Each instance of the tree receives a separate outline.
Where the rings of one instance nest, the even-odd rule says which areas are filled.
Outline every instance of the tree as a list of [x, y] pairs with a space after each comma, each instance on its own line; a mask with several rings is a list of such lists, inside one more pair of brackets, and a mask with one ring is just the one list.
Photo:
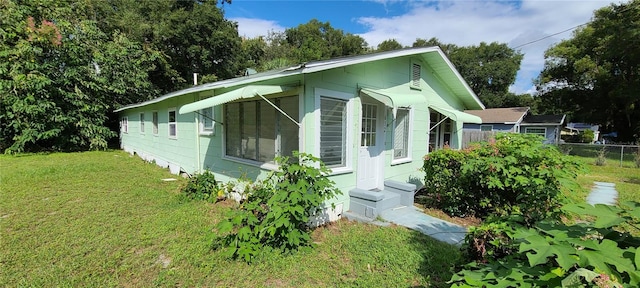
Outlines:
[[505, 107], [505, 99], [509, 92], [509, 86], [514, 83], [517, 72], [519, 69], [523, 54], [508, 47], [506, 44], [494, 42], [489, 44], [482, 42], [478, 46], [458, 47], [451, 49], [448, 55], [460, 73], [480, 99], [488, 108], [501, 107]]
[[382, 42], [377, 46], [377, 51], [389, 51], [401, 49], [404, 47], [395, 39], [387, 39], [389, 40], [385, 40]]
[[538, 79], [538, 89], [541, 94], [541, 107], [544, 111], [559, 110], [570, 113], [575, 121], [597, 123], [603, 125], [606, 130], [617, 131], [619, 140], [632, 141], [637, 139], [640, 131], [640, 69], [640, 0], [634, 0], [623, 4], [613, 4], [595, 11], [592, 21], [585, 26], [576, 30], [572, 38], [561, 42], [547, 50], [545, 54], [545, 66]]
[[425, 47], [438, 46], [445, 54], [449, 55], [453, 50], [458, 48], [459, 47], [453, 44], [447, 44], [440, 42], [440, 40], [434, 37], [431, 38], [427, 40], [419, 38], [418, 38], [413, 42], [412, 47]]
[[532, 106], [533, 102], [530, 95], [515, 95], [509, 91], [509, 86], [513, 84], [518, 70], [523, 57], [523, 54], [508, 47], [506, 44], [494, 42], [489, 44], [483, 42], [476, 46], [475, 45], [462, 47], [452, 44], [446, 44], [441, 42], [436, 38], [431, 38], [428, 40], [417, 38], [412, 45], [412, 47], [423, 47], [438, 46], [446, 54], [462, 76], [470, 86], [487, 108], [525, 106]]
[[44, 0], [27, 5], [6, 1], [1, 3], [0, 15], [3, 20], [4, 40], [0, 44], [0, 139], [0, 149], [10, 153], [37, 150], [66, 150], [105, 149], [109, 139], [115, 136], [108, 117], [112, 110], [118, 106], [147, 99], [157, 93], [148, 77], [148, 71], [154, 69], [153, 60], [159, 54], [145, 50], [143, 46], [116, 32], [109, 36], [99, 29], [94, 21], [79, 19], [68, 19], [63, 15], [71, 15], [68, 3]]
[[[120, 31], [133, 40], [148, 45], [152, 50], [160, 51], [163, 57], [156, 59], [156, 70], [150, 72], [151, 81], [165, 93], [189, 86], [192, 73], [199, 73], [204, 79], [228, 79], [239, 75], [243, 70], [241, 39], [237, 31], [237, 24], [224, 18], [223, 12], [216, 6], [218, 1], [196, 0], [143, 1], [133, 0], [116, 0], [112, 1], [88, 0], [86, 5], [78, 7], [76, 12], [90, 19], [100, 17], [99, 25], [102, 31]], [[222, 3], [230, 3], [230, 0], [223, 0]]]
[[366, 50], [367, 44], [365, 40], [359, 36], [348, 33], [345, 34], [342, 30], [333, 28], [329, 22], [321, 22], [316, 19], [312, 19], [307, 23], [298, 25], [297, 27], [286, 29], [284, 33], [288, 44], [292, 48], [293, 60], [298, 63], [301, 63], [310, 61], [327, 59], [340, 56], [354, 55], [363, 54]]

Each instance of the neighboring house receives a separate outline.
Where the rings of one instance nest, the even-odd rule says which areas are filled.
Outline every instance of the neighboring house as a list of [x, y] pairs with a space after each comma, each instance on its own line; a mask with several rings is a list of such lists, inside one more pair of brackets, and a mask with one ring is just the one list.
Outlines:
[[122, 121], [120, 137], [122, 149], [169, 169], [173, 173], [185, 172], [190, 174], [208, 169], [221, 181], [232, 181], [239, 178], [258, 179], [277, 168], [272, 159], [278, 155], [289, 155], [295, 150], [312, 154], [320, 158], [332, 171], [330, 177], [344, 194], [333, 200], [336, 210], [327, 209], [328, 216], [331, 221], [349, 209], [374, 219], [383, 208], [374, 203], [393, 198], [387, 191], [393, 188], [406, 192], [402, 198], [404, 204], [413, 203], [413, 192], [425, 176], [419, 170], [431, 144], [433, 150], [448, 145], [455, 148], [460, 146], [463, 122], [480, 123], [481, 118], [462, 112], [466, 109], [484, 109], [483, 105], [438, 47], [422, 47], [312, 62], [293, 67], [200, 85], [167, 94], [148, 101], [126, 106], [116, 110]]
[[565, 115], [534, 115], [528, 114], [520, 124], [520, 133], [538, 134], [546, 139], [544, 143], [549, 144], [556, 144], [560, 143], [560, 139], [563, 123], [564, 125]]
[[534, 115], [530, 113], [529, 107], [512, 107], [508, 108], [493, 108], [481, 110], [466, 110], [465, 112], [482, 118], [482, 124], [464, 124], [464, 128], [465, 132], [470, 131], [486, 131], [524, 133], [537, 134], [546, 138], [545, 143], [558, 143], [560, 140], [561, 129], [565, 119], [565, 115]]
[[565, 129], [564, 129], [567, 135], [576, 135], [583, 131], [587, 130], [591, 130], [594, 134], [594, 139], [590, 142], [593, 142], [601, 138], [600, 137], [599, 125], [596, 125], [588, 123], [579, 123], [571, 122], [566, 125]]
[[483, 120], [481, 124], [469, 123], [464, 125], [465, 130], [493, 131], [502, 132], [520, 132], [520, 125], [524, 118], [529, 112], [529, 107], [511, 107], [509, 108], [492, 108], [481, 110], [465, 110], [465, 113], [471, 114], [479, 117]]

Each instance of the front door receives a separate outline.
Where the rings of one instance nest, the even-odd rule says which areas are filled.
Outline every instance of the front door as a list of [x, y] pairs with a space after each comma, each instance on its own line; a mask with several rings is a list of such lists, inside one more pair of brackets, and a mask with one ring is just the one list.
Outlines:
[[362, 114], [360, 140], [360, 144], [358, 152], [357, 183], [357, 188], [368, 190], [382, 188], [379, 180], [383, 178], [382, 159], [383, 134], [381, 133], [383, 130], [381, 126], [384, 122], [383, 114], [379, 104], [373, 104], [362, 102]]

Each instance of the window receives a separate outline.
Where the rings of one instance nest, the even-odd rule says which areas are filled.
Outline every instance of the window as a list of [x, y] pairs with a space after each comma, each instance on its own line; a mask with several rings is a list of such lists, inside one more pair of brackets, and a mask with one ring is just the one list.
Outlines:
[[410, 158], [409, 152], [410, 134], [410, 110], [408, 109], [400, 108], [397, 110], [394, 128], [393, 141], [393, 159], [396, 160], [401, 159]]
[[[276, 155], [291, 156], [293, 151], [298, 149], [299, 130], [296, 124], [263, 100], [228, 103], [224, 106], [225, 111], [225, 154], [229, 156], [266, 163], [272, 163]], [[299, 119], [298, 96], [291, 96], [270, 100], [278, 107], [294, 119]]]
[[139, 115], [139, 123], [140, 123], [139, 125], [140, 133], [144, 133], [145, 132], [144, 121], [145, 121], [144, 112], [141, 112]]
[[320, 159], [329, 167], [346, 167], [347, 125], [347, 100], [331, 98], [322, 96], [320, 100]]
[[128, 117], [122, 117], [120, 123], [121, 132], [126, 133], [128, 133]]
[[169, 108], [168, 113], [168, 136], [171, 138], [177, 138], [177, 130], [176, 113], [176, 109], [174, 108]]
[[156, 135], [158, 134], [158, 113], [157, 111], [153, 111], [152, 114], [152, 120], [153, 130], [153, 134]]
[[199, 116], [199, 133], [205, 135], [210, 135], [214, 133], [214, 124], [213, 117], [214, 119], [213, 111], [213, 107], [209, 107], [201, 110]]
[[493, 126], [491, 125], [480, 125], [480, 131], [493, 131]]
[[534, 134], [539, 135], [543, 137], [546, 137], [546, 128], [542, 127], [543, 128], [535, 127], [526, 127], [525, 129], [525, 133], [530, 134]]
[[414, 88], [420, 88], [421, 76], [421, 68], [420, 64], [414, 63], [412, 63], [411, 70], [411, 87]]

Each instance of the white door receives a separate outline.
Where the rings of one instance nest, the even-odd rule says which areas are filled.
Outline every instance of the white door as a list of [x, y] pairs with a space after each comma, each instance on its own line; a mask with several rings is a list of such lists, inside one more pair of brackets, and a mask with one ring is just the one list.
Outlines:
[[382, 188], [380, 184], [383, 177], [383, 171], [381, 163], [382, 157], [383, 135], [381, 126], [384, 122], [383, 113], [378, 104], [363, 103], [362, 104], [362, 114], [360, 140], [360, 145], [358, 151], [357, 184], [357, 188], [368, 190]]

